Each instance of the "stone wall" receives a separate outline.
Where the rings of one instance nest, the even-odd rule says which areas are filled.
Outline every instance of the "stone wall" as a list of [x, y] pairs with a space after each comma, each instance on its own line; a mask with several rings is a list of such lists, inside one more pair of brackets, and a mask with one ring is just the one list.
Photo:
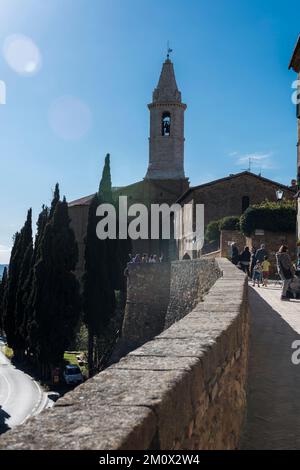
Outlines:
[[229, 257], [230, 255], [230, 246], [232, 242], [235, 242], [239, 251], [239, 253], [242, 252], [247, 243], [246, 242], [246, 238], [242, 233], [238, 231], [228, 230], [223, 230], [221, 231], [220, 240], [220, 244], [221, 256], [224, 257]]
[[209, 222], [218, 220], [226, 216], [240, 216], [243, 212], [243, 197], [249, 197], [249, 205], [259, 204], [267, 199], [276, 202], [276, 189], [281, 188], [284, 192], [284, 199], [293, 199], [296, 190], [292, 190], [285, 186], [267, 179], [248, 172], [243, 173], [211, 182], [192, 188], [184, 195], [180, 198], [180, 202], [186, 204], [192, 202], [195, 204], [204, 204], [204, 211], [205, 227]]
[[170, 263], [140, 264], [133, 263], [128, 265], [127, 290], [127, 299], [124, 319], [122, 331], [122, 347], [129, 351], [151, 339], [162, 331], [164, 327], [165, 318], [170, 298]]
[[254, 245], [257, 249], [263, 243], [266, 247], [269, 256], [269, 260], [271, 263], [271, 269], [272, 273], [277, 272], [276, 265], [276, 260], [275, 255], [278, 250], [283, 243], [289, 247], [289, 254], [291, 257], [292, 261], [296, 261], [296, 233], [288, 233], [274, 232], [264, 231], [262, 235], [257, 235], [253, 234], [252, 236], [246, 239], [247, 244], [251, 250]]
[[214, 259], [197, 259], [195, 260], [188, 260], [176, 261], [172, 263], [171, 268], [170, 299], [165, 321], [165, 328], [167, 328], [175, 322], [181, 319], [193, 309], [198, 303], [202, 301], [204, 296], [216, 281], [221, 273]]
[[245, 275], [225, 259], [220, 258], [217, 262], [223, 274], [211, 289], [204, 301], [198, 304], [191, 313], [155, 338], [129, 354], [119, 362], [75, 389], [59, 400], [54, 407], [2, 436], [0, 442], [1, 449], [159, 449], [234, 449], [238, 447], [245, 410], [246, 396], [245, 392], [248, 348], [248, 318], [247, 285]]
[[271, 263], [271, 275], [277, 272], [275, 255], [281, 245], [284, 244], [288, 245], [291, 258], [294, 262], [296, 259], [296, 233], [286, 233], [278, 232], [262, 231], [260, 235], [252, 234], [251, 237], [246, 237], [241, 233], [237, 231], [221, 231], [221, 257], [229, 257], [229, 243], [233, 241], [236, 242], [240, 254], [244, 247], [244, 246], [248, 246], [251, 251], [252, 247], [259, 248], [261, 244], [265, 244], [269, 256], [269, 260]]

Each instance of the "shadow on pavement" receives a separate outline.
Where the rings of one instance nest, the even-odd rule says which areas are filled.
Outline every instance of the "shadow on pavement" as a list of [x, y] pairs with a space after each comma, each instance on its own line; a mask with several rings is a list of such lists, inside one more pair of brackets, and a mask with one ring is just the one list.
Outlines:
[[293, 342], [300, 339], [300, 335], [263, 299], [256, 290], [249, 288], [250, 321], [250, 339], [247, 402], [247, 414], [240, 449], [300, 449], [300, 365], [293, 364], [292, 355], [295, 351], [292, 347]]

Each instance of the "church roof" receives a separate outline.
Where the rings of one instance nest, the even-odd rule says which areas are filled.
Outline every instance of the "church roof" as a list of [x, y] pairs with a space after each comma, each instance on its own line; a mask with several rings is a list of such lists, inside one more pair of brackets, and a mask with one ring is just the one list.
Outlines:
[[295, 47], [289, 66], [289, 70], [290, 69], [292, 68], [295, 72], [299, 73], [300, 71], [300, 36], [299, 34], [298, 40]]
[[78, 206], [89, 206], [91, 201], [95, 194], [94, 192], [94, 194], [77, 199], [70, 202], [68, 204], [69, 207]]
[[236, 174], [232, 174], [228, 176], [199, 185], [191, 187], [176, 201], [179, 203], [185, 199], [189, 194], [196, 190], [205, 188], [206, 187], [215, 185], [223, 182], [228, 181], [239, 178], [246, 175], [273, 185], [283, 190], [288, 191], [292, 193], [296, 193], [296, 189], [269, 179], [253, 173], [248, 171], [244, 171]]
[[[89, 206], [93, 197], [94, 197], [95, 193], [90, 195], [71, 201], [68, 203], [68, 207], [81, 206]], [[141, 181], [125, 186], [121, 187], [112, 187], [112, 189], [113, 193], [117, 193], [128, 190], [137, 186], [143, 182]]]
[[181, 94], [177, 86], [173, 64], [168, 57], [163, 64], [158, 84], [153, 93], [153, 102], [156, 103], [177, 102], [181, 103]]

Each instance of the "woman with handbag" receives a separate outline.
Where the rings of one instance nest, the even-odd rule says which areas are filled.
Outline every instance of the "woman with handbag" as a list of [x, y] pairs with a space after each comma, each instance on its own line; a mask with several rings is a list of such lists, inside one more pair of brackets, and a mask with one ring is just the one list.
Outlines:
[[276, 254], [276, 259], [278, 272], [283, 282], [283, 286], [282, 291], [281, 300], [290, 300], [287, 296], [287, 292], [294, 275], [292, 263], [290, 257], [288, 253], [288, 248], [286, 245], [282, 245], [279, 250]]

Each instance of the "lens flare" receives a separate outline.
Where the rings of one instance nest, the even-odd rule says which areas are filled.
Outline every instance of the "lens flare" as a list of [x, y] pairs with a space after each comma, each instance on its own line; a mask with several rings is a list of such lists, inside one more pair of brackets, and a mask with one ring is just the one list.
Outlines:
[[18, 34], [14, 34], [7, 37], [4, 42], [3, 49], [3, 54], [6, 61], [11, 68], [17, 73], [24, 76], [31, 76], [37, 73], [41, 66], [42, 61], [41, 54], [38, 47], [32, 40], [32, 39], [26, 36]]

